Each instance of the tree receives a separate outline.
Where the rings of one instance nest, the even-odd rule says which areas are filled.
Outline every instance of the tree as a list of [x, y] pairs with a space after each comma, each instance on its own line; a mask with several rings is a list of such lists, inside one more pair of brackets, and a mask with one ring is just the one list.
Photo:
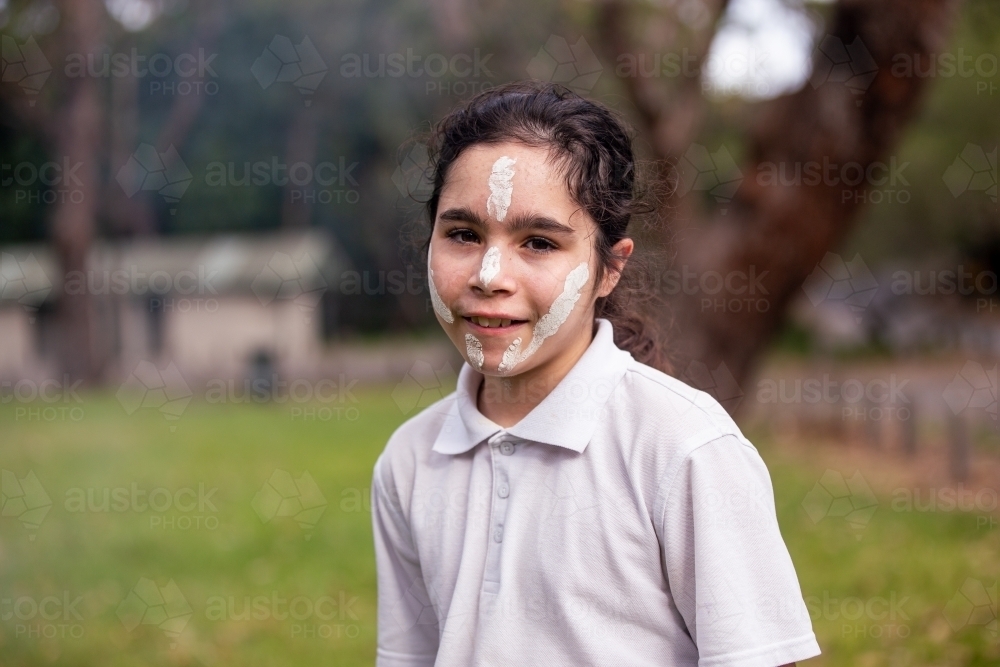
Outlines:
[[[723, 276], [754, 271], [767, 292], [768, 308], [719, 309], [703, 306], [703, 294], [678, 293], [670, 299], [671, 312], [660, 315], [672, 330], [671, 347], [680, 351], [677, 367], [681, 372], [697, 361], [714, 370], [724, 363], [738, 383], [747, 378], [763, 349], [778, 331], [788, 305], [817, 264], [842, 241], [856, 219], [870, 184], [866, 178], [848, 188], [823, 177], [817, 184], [794, 187], [771, 186], [758, 176], [779, 165], [858, 163], [866, 170], [877, 161], [886, 159], [917, 110], [928, 79], [916, 76], [896, 76], [892, 70], [893, 59], [902, 54], [914, 61], [924, 61], [944, 49], [960, 0], [840, 0], [833, 8], [829, 31], [819, 46], [811, 83], [798, 91], [760, 104], [754, 111], [755, 121], [743, 135], [746, 156], [739, 168], [745, 178], [727, 206], [705, 211], [675, 197], [676, 212], [670, 233], [675, 245], [674, 263], [702, 276], [711, 271]], [[674, 90], [666, 90], [655, 78], [627, 77], [627, 92], [658, 156], [676, 165], [700, 132], [705, 104], [699, 77], [682, 78]], [[601, 49], [610, 56], [636, 51], [635, 22], [641, 17], [649, 32], [648, 15], [639, 17], [636, 5], [618, 0], [602, 3], [597, 24]], [[727, 0], [705, 0], [712, 17], [704, 29], [689, 31], [690, 53], [702, 64]], [[653, 19], [667, 26], [657, 34], [685, 35], [675, 11], [663, 10]], [[837, 54], [847, 54], [848, 62], [835, 62]]]
[[[64, 91], [65, 101], [54, 121], [47, 129], [56, 155], [65, 156], [69, 163], [81, 165], [78, 172], [81, 195], [75, 202], [73, 198], [60, 198], [54, 207], [51, 220], [51, 238], [64, 276], [76, 272], [85, 275], [88, 255], [95, 232], [95, 221], [100, 192], [99, 159], [102, 145], [105, 115], [96, 78], [84, 76], [67, 81]], [[57, 325], [60, 332], [57, 343], [61, 367], [73, 377], [93, 381], [99, 374], [98, 355], [95, 345], [95, 316], [92, 299], [86, 289], [72, 294], [64, 293], [58, 302]], [[84, 54], [97, 52], [104, 36], [105, 9], [98, 0], [66, 0], [61, 4], [67, 44], [70, 51]]]
[[[52, 282], [64, 282], [67, 276], [87, 276], [92, 243], [106, 220], [112, 232], [124, 235], [153, 233], [155, 225], [148, 201], [141, 197], [133, 199], [124, 196], [113, 176], [135, 149], [139, 132], [137, 76], [116, 76], [102, 70], [106, 47], [121, 37], [112, 31], [107, 8], [101, 0], [63, 0], [57, 4], [58, 29], [51, 39], [43, 40], [47, 50], [30, 57], [58, 64], [39, 83], [34, 95], [0, 99], [17, 124], [41, 144], [50, 159], [73, 167], [72, 176], [58, 182], [53, 203], [46, 207], [48, 234], [57, 260], [60, 276]], [[61, 372], [91, 384], [102, 379], [115, 337], [96, 310], [97, 304], [86, 281], [87, 288], [57, 290], [53, 326], [54, 360]], [[156, 139], [157, 145], [183, 144], [200, 110], [203, 96], [176, 96]], [[196, 12], [195, 47], [212, 43], [221, 28], [224, 14], [222, 5], [211, 5]], [[5, 49], [16, 44], [11, 38], [5, 37]], [[13, 72], [11, 81], [21, 73]]]

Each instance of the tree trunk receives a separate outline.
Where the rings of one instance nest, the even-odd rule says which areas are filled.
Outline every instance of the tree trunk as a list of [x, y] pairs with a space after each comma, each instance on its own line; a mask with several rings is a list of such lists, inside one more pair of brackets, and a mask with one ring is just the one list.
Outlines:
[[[65, 80], [66, 109], [59, 119], [60, 126], [54, 134], [56, 155], [64, 157], [72, 164], [81, 164], [78, 171], [80, 196], [74, 203], [68, 196], [59, 198], [54, 207], [51, 220], [51, 235], [62, 275], [86, 275], [88, 256], [95, 230], [100, 189], [99, 168], [103, 108], [98, 80], [93, 77], [85, 76]], [[85, 288], [81, 293], [68, 294], [64, 289], [58, 298], [56, 322], [58, 331], [56, 352], [61, 368], [73, 378], [93, 382], [99, 379], [100, 371], [99, 354], [96, 348], [95, 321], [92, 297]], [[85, 54], [98, 52], [102, 43], [105, 17], [103, 5], [97, 0], [65, 0], [61, 5], [63, 23], [67, 40], [73, 51]]]
[[[281, 225], [285, 228], [305, 228], [310, 225], [314, 203], [320, 189], [315, 172], [316, 166], [315, 162], [322, 110], [319, 105], [315, 104], [308, 107], [302, 107], [296, 112], [289, 126], [286, 147], [285, 162], [289, 169], [288, 180], [283, 190]], [[307, 164], [313, 171], [313, 181], [299, 186], [292, 180], [290, 171], [294, 165], [301, 162]], [[297, 178], [302, 178], [301, 171]]]

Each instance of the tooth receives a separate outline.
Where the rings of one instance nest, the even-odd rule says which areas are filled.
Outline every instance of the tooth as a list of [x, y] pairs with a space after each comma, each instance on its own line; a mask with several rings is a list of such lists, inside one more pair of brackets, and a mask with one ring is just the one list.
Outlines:
[[506, 327], [510, 325], [511, 321], [510, 319], [502, 319], [501, 322], [501, 326]]
[[500, 325], [501, 321], [499, 318], [490, 318], [489, 320], [491, 328], [492, 327], [496, 327]]
[[488, 326], [488, 319], [483, 317], [478, 317], [476, 322], [482, 326]]

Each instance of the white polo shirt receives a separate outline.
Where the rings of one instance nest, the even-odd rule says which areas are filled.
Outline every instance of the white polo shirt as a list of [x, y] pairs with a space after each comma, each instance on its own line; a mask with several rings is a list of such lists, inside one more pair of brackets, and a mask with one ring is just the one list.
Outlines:
[[598, 330], [589, 348], [558, 386], [515, 426], [504, 429], [478, 412], [476, 395], [483, 376], [464, 363], [456, 391], [409, 419], [394, 432], [374, 467], [372, 506], [378, 577], [378, 666], [622, 666], [629, 665], [774, 667], [820, 654], [791, 560], [778, 528], [769, 473], [756, 450], [714, 398], [638, 361], [614, 344], [611, 322], [598, 318]]

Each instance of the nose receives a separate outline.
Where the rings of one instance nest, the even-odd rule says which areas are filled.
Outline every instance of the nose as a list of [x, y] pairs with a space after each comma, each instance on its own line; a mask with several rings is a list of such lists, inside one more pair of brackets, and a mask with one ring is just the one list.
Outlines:
[[512, 291], [511, 277], [508, 269], [509, 265], [500, 246], [494, 245], [486, 248], [482, 256], [480, 265], [470, 278], [470, 287], [488, 294], [500, 291]]

